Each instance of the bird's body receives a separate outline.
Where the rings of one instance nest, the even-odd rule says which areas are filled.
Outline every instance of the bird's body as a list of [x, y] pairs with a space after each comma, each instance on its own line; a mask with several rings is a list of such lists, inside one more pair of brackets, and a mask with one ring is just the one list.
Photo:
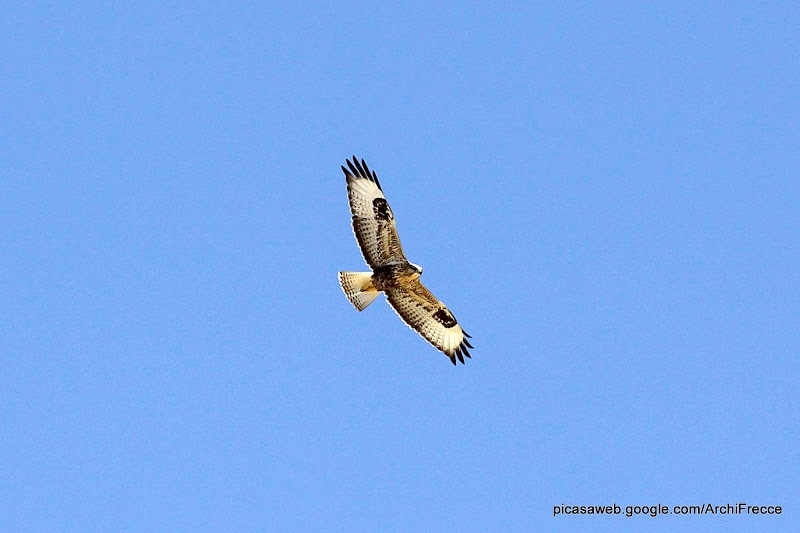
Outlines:
[[471, 357], [467, 349], [472, 347], [468, 340], [470, 336], [462, 329], [453, 315], [419, 280], [422, 268], [408, 261], [401, 247], [393, 213], [386, 200], [375, 172], [369, 170], [365, 162], [354, 158], [347, 161], [348, 168], [342, 166], [346, 179], [354, 233], [366, 262], [373, 272], [339, 272], [340, 285], [351, 303], [360, 311], [367, 307], [381, 292], [385, 293], [389, 303], [405, 323], [450, 358], [452, 363], [464, 362], [464, 356]]

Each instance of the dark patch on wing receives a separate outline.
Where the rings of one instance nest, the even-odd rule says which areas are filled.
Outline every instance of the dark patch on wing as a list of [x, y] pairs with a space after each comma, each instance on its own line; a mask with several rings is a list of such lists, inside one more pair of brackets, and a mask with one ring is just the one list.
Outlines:
[[458, 323], [454, 317], [446, 308], [442, 308], [433, 314], [433, 319], [434, 318], [446, 328], [450, 328], [456, 325]]
[[385, 265], [374, 268], [373, 269], [373, 274], [376, 275], [383, 275], [391, 273], [392, 271], [395, 267], [395, 265], [391, 264], [387, 265]]
[[375, 267], [373, 269], [373, 274], [376, 276], [384, 276], [394, 278], [400, 275], [400, 273], [404, 272], [408, 266], [407, 261], [397, 263], [392, 263]]
[[391, 210], [387, 202], [384, 198], [375, 198], [373, 201], [373, 208], [376, 220], [392, 221], [393, 216]]
[[371, 181], [375, 183], [378, 189], [382, 191], [382, 187], [374, 170], [371, 171], [363, 158], [360, 163], [357, 158], [353, 155], [352, 162], [348, 159], [346, 160], [349, 170], [343, 166], [341, 167], [346, 177], [350, 175]]

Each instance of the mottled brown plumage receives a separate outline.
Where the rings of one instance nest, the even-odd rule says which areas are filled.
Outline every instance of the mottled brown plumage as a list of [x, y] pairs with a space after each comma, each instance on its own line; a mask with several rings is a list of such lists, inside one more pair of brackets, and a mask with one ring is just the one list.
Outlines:
[[389, 303], [405, 323], [447, 356], [454, 365], [457, 360], [464, 363], [464, 356], [471, 357], [467, 349], [473, 347], [467, 339], [469, 335], [463, 330], [447, 307], [432, 294], [419, 280], [422, 269], [407, 260], [399, 240], [394, 215], [386, 200], [376, 173], [369, 169], [365, 161], [353, 157], [353, 161], [347, 160], [347, 167], [341, 166], [346, 178], [354, 233], [365, 260], [372, 269], [371, 273], [339, 272], [339, 281], [347, 297], [359, 311], [363, 310], [383, 291], [386, 295]]

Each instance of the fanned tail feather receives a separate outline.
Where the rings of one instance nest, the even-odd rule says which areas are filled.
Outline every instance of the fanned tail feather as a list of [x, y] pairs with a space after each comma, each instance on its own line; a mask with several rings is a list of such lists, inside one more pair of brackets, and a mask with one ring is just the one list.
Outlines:
[[376, 290], [372, 284], [372, 272], [355, 272], [341, 271], [338, 275], [341, 287], [346, 296], [358, 311], [365, 309], [380, 293]]

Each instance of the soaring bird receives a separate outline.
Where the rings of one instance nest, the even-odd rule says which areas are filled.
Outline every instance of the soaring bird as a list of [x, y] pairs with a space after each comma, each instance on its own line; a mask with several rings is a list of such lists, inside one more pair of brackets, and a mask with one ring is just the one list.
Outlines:
[[455, 366], [457, 360], [464, 364], [464, 356], [471, 357], [467, 348], [474, 348], [467, 339], [472, 337], [463, 330], [450, 310], [429, 291], [419, 280], [423, 269], [407, 260], [400, 243], [394, 215], [387, 202], [376, 173], [368, 168], [366, 162], [353, 156], [342, 169], [345, 175], [354, 233], [370, 272], [357, 272], [341, 271], [338, 275], [340, 284], [346, 296], [358, 311], [362, 311], [382, 292], [386, 295], [388, 302], [404, 322], [449, 358]]

